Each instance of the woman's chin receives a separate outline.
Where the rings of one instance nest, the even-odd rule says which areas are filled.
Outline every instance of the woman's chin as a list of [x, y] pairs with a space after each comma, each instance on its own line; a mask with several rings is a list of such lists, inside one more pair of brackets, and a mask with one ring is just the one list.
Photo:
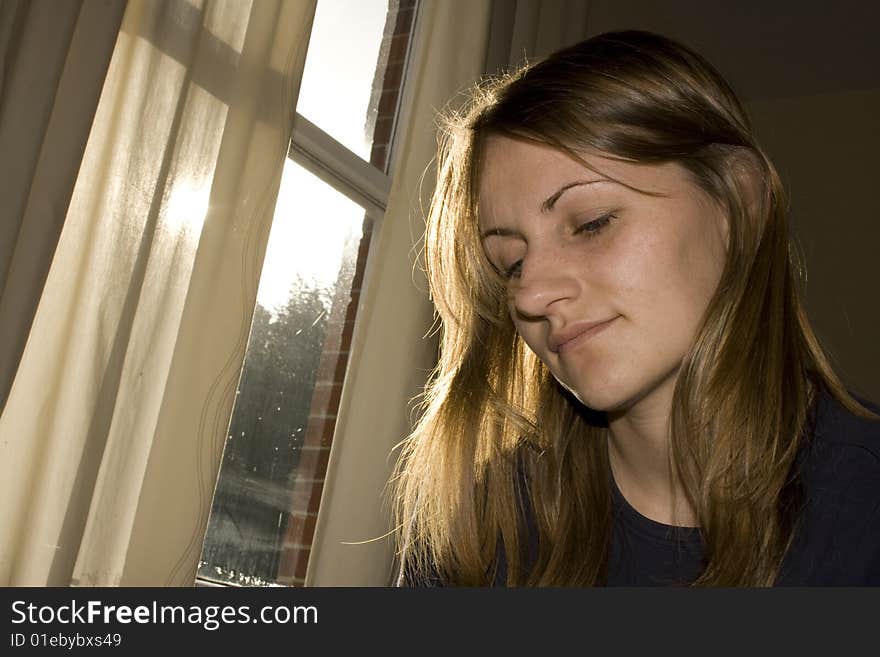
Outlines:
[[623, 408], [626, 404], [627, 397], [621, 394], [610, 385], [589, 385], [569, 383], [562, 380], [554, 374], [556, 381], [578, 401], [589, 409], [596, 411], [614, 411]]

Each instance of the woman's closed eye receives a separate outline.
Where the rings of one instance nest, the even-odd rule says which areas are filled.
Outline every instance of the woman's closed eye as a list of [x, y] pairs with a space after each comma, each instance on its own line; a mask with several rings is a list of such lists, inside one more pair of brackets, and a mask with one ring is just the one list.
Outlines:
[[[583, 235], [586, 239], [591, 239], [603, 231], [616, 216], [612, 211], [602, 216], [580, 225], [574, 232], [575, 235]], [[519, 259], [501, 273], [505, 279], [511, 279], [520, 273], [523, 260]]]
[[598, 234], [616, 217], [615, 213], [610, 212], [596, 219], [581, 225], [575, 230], [575, 234], [583, 234], [587, 237], [590, 238]]

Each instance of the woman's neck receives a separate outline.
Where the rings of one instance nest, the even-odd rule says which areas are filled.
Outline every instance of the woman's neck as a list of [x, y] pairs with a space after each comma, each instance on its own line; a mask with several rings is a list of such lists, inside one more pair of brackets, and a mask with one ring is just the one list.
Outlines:
[[696, 516], [681, 486], [676, 484], [673, 504], [673, 486], [668, 460], [670, 428], [670, 415], [675, 379], [671, 378], [624, 412], [608, 412], [608, 452], [611, 469], [619, 489], [631, 506], [644, 516], [664, 524], [684, 526], [697, 526]]

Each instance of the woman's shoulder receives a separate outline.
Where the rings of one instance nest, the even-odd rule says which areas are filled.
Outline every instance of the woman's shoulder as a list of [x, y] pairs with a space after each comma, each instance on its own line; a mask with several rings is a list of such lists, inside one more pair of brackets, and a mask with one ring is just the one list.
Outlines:
[[[880, 502], [880, 421], [861, 417], [853, 413], [829, 393], [824, 390], [817, 395], [813, 428], [804, 449], [801, 471], [810, 494], [832, 494], [841, 501], [858, 502], [875, 510]], [[880, 405], [856, 395], [849, 394], [865, 408], [880, 415]]]
[[[840, 468], [849, 467], [866, 474], [873, 473], [880, 476], [880, 420], [867, 419], [855, 414], [829, 393], [823, 390], [817, 395], [814, 428], [811, 438], [812, 464], [829, 476], [840, 475]], [[851, 396], [865, 408], [880, 416], [880, 405], [850, 392]], [[880, 487], [880, 477], [876, 480]]]
[[[880, 421], [863, 418], [853, 413], [831, 395], [824, 392], [817, 397], [814, 428], [804, 446], [801, 470], [805, 496], [805, 522], [802, 527], [800, 539], [788, 556], [779, 583], [801, 585], [880, 585]], [[880, 407], [874, 402], [852, 395], [862, 406], [880, 415]]]

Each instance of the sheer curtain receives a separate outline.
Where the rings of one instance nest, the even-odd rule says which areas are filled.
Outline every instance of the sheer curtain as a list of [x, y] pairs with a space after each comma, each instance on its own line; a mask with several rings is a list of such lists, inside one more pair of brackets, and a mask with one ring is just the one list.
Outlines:
[[0, 421], [0, 534], [0, 585], [192, 585], [255, 300], [258, 280], [288, 140], [316, 0], [129, 0], [52, 263]]

